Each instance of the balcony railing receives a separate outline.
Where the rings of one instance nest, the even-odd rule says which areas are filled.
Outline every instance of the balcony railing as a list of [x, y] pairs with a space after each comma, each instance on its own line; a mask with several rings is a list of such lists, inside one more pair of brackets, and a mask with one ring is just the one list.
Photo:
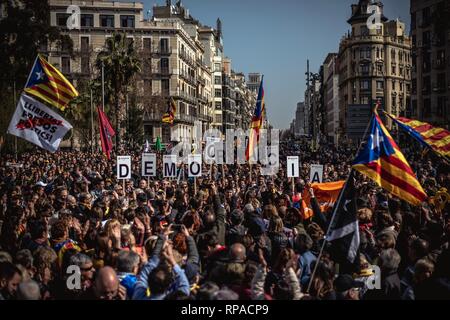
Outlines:
[[445, 60], [446, 59], [435, 59], [437, 60], [433, 60], [432, 65], [433, 69], [435, 69], [439, 70], [444, 69], [446, 65]]
[[184, 92], [185, 91], [180, 91], [177, 96], [193, 104], [196, 104], [197, 102], [197, 98]]
[[151, 51], [153, 54], [164, 55], [169, 55], [173, 52], [172, 51], [170, 47], [164, 47], [152, 46]]
[[181, 71], [179, 75], [181, 75], [179, 76], [188, 82], [194, 85], [198, 84], [197, 83], [197, 78], [190, 75], [186, 72], [185, 71]]
[[442, 93], [446, 91], [446, 87], [444, 83], [434, 83], [432, 84], [433, 92]]
[[190, 65], [194, 67], [196, 67], [196, 61], [187, 55], [186, 52], [182, 51], [180, 51], [179, 54], [180, 58]]
[[170, 76], [172, 73], [170, 69], [168, 68], [164, 68], [159, 67], [155, 68], [152, 68], [152, 73], [153, 75], [162, 76]]

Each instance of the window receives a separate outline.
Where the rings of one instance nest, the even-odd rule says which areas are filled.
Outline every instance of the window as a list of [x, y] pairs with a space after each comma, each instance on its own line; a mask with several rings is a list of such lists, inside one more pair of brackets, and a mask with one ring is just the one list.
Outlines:
[[396, 101], [397, 103], [396, 98], [396, 96], [393, 96], [391, 97], [392, 103], [393, 108], [395, 105], [396, 107]]
[[382, 26], [378, 26], [376, 29], [376, 34], [378, 35], [382, 35]]
[[222, 107], [221, 103], [219, 102], [215, 102], [215, 108], [217, 109], [221, 109]]
[[400, 87], [400, 91], [403, 92], [403, 82], [401, 82], [399, 83]]
[[134, 28], [135, 24], [135, 17], [132, 15], [121, 15], [120, 17], [121, 23], [121, 27], [124, 28]]
[[383, 71], [383, 65], [381, 64], [377, 64], [377, 71], [380, 73], [384, 72]]
[[396, 89], [396, 82], [394, 79], [392, 82], [392, 90], [395, 91]]
[[436, 112], [438, 116], [445, 116], [445, 109], [447, 97], [443, 96], [441, 96], [439, 97], [438, 98], [437, 108]]
[[221, 97], [222, 95], [222, 90], [220, 89], [215, 89], [215, 97]]
[[81, 27], [93, 27], [94, 25], [94, 19], [92, 14], [81, 14], [81, 18], [80, 21]]
[[89, 37], [82, 36], [80, 39], [80, 46], [81, 52], [85, 53], [89, 51]]
[[213, 71], [221, 71], [221, 68], [220, 63], [215, 63], [215, 70]]
[[430, 45], [431, 39], [431, 35], [430, 31], [424, 31], [422, 34], [423, 46], [427, 47], [428, 46]]
[[160, 47], [161, 53], [168, 53], [169, 51], [169, 46], [168, 39], [166, 38], [162, 39], [160, 39]]
[[376, 81], [376, 89], [379, 90], [383, 90], [384, 88], [384, 81]]
[[81, 73], [85, 74], [89, 74], [90, 72], [90, 67], [89, 69], [90, 64], [89, 61], [89, 57], [84, 56], [82, 57], [81, 58]]
[[215, 114], [215, 122], [217, 123], [221, 123], [222, 121], [222, 115], [220, 114]]
[[368, 90], [369, 88], [369, 80], [361, 80], [360, 85], [360, 89], [363, 90]]
[[361, 72], [362, 74], [367, 75], [369, 72], [369, 65], [367, 64], [363, 64], [365, 65], [361, 65]]
[[103, 27], [113, 28], [114, 26], [114, 16], [112, 15], [100, 15], [100, 26]]
[[403, 76], [404, 74], [404, 68], [403, 67], [399, 67], [399, 72], [400, 76]]
[[423, 110], [423, 117], [429, 117], [431, 114], [431, 101], [428, 97], [427, 99], [424, 99], [423, 102], [424, 107]]
[[396, 58], [396, 52], [393, 48], [391, 51], [391, 56], [392, 62], [395, 62]]
[[149, 38], [143, 38], [143, 47], [145, 51], [151, 51], [151, 39]]
[[214, 84], [216, 85], [220, 85], [221, 83], [221, 77], [219, 76], [215, 76], [215, 80]]
[[380, 48], [377, 47], [376, 50], [376, 58], [379, 59], [380, 57]]
[[423, 90], [425, 94], [429, 94], [431, 90], [431, 80], [430, 76], [427, 76], [423, 78]]
[[361, 26], [360, 30], [361, 32], [361, 36], [367, 36], [369, 35], [369, 31], [367, 27], [368, 26]]
[[67, 74], [70, 73], [70, 57], [61, 57], [61, 61], [62, 71], [63, 74]]
[[168, 74], [169, 72], [169, 59], [167, 58], [161, 58], [160, 62], [161, 72], [165, 74]]
[[67, 27], [67, 20], [70, 16], [69, 14], [63, 13], [58, 13], [56, 14], [57, 26]]
[[369, 103], [369, 97], [367, 96], [361, 96], [360, 101], [361, 104], [368, 105]]
[[396, 66], [391, 66], [392, 68], [392, 75], [395, 75], [396, 73]]
[[161, 79], [161, 83], [162, 93], [163, 95], [168, 96], [170, 93], [170, 83], [169, 79], [163, 79], [162, 81]]

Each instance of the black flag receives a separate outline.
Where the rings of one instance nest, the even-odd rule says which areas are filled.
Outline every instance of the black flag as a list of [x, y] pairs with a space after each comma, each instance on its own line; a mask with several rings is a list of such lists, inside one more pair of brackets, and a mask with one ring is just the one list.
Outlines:
[[341, 267], [341, 273], [346, 272], [356, 272], [359, 268], [359, 247], [360, 243], [359, 230], [359, 226], [357, 217], [356, 192], [354, 182], [354, 171], [352, 170], [335, 206], [333, 213], [334, 217], [326, 239], [330, 245], [328, 250], [332, 256], [333, 260], [339, 263]]

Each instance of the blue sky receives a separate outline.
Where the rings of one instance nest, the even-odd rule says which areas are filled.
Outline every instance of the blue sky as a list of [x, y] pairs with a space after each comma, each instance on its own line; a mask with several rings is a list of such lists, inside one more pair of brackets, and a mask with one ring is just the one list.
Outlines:
[[[232, 59], [233, 70], [245, 72], [262, 72], [265, 76], [265, 95], [269, 121], [277, 128], [287, 128], [293, 118], [297, 102], [303, 100], [305, 86], [306, 59], [310, 58], [310, 68], [316, 73], [328, 52], [337, 52], [340, 38], [351, 28], [346, 22], [351, 12], [350, 6], [359, 0], [183, 0], [183, 5], [190, 10], [192, 16], [207, 25], [214, 26], [218, 17], [222, 20], [224, 48], [225, 54]], [[398, 18], [407, 24], [407, 30], [409, 30], [410, 17], [409, 10], [409, 0], [384, 0], [384, 13], [390, 19]], [[155, 4], [162, 5], [166, 0], [143, 0], [146, 12]]]

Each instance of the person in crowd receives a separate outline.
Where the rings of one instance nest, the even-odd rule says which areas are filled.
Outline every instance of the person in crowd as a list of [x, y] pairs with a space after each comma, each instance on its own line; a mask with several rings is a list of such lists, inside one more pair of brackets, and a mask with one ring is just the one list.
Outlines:
[[[16, 159], [5, 153], [0, 158], [0, 299], [37, 300], [59, 299], [218, 300], [226, 299], [253, 300], [288, 300], [311, 299], [321, 300], [422, 299], [450, 299], [449, 249], [450, 243], [450, 203], [437, 201], [436, 195], [450, 189], [449, 166], [431, 153], [424, 155], [417, 148], [400, 146], [430, 198], [414, 207], [398, 199], [359, 174], [355, 175], [357, 214], [360, 242], [358, 259], [351, 272], [327, 250], [326, 233], [332, 221], [333, 203], [323, 203], [322, 195], [309, 185], [310, 164], [324, 164], [323, 182], [344, 180], [348, 177], [356, 149], [354, 145], [344, 142], [337, 146], [323, 142], [313, 151], [306, 138], [280, 142], [280, 170], [272, 176], [262, 176], [259, 165], [238, 164], [204, 165], [206, 174], [195, 179], [188, 178], [187, 171], [180, 166], [181, 178], [140, 177], [140, 151], [124, 147], [117, 151], [132, 156], [132, 178], [123, 184], [116, 177], [115, 151], [108, 161], [100, 152], [68, 151], [49, 153], [38, 150], [21, 154]], [[287, 180], [285, 167], [287, 155], [298, 155], [301, 163], [300, 177]], [[69, 289], [66, 284], [72, 280], [70, 270], [79, 269], [80, 285]], [[378, 279], [382, 289], [371, 289], [368, 284]], [[377, 266], [380, 270], [380, 278], [375, 280]]]

